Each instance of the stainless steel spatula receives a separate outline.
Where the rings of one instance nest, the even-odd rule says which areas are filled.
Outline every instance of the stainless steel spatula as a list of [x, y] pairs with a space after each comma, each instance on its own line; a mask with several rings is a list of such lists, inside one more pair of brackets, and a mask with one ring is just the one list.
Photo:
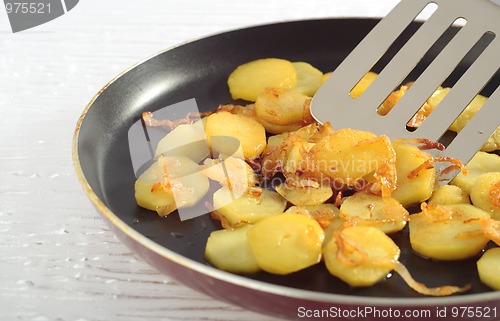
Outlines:
[[[379, 135], [384, 134], [392, 138], [427, 138], [437, 142], [474, 97], [496, 73], [500, 66], [500, 3], [496, 0], [402, 0], [388, 15], [376, 25], [368, 35], [341, 64], [313, 97], [311, 108], [312, 116], [321, 123], [329, 122], [337, 129], [346, 127], [371, 131]], [[464, 165], [468, 162], [500, 124], [500, 88], [497, 88], [480, 110], [441, 154], [461, 160]], [[463, 58], [485, 33], [491, 33], [495, 37], [462, 76], [444, 99], [419, 127], [412, 132], [407, 129], [406, 124], [436, 89], [454, 70]], [[459, 17], [465, 19], [466, 23], [419, 77], [397, 104], [387, 115], [382, 116], [377, 113], [377, 109], [387, 97], [407, 76], [436, 41]], [[361, 96], [355, 99], [350, 96], [350, 92], [362, 77], [369, 71], [403, 31], [430, 2], [438, 5], [437, 9], [390, 61], [371, 85]]]

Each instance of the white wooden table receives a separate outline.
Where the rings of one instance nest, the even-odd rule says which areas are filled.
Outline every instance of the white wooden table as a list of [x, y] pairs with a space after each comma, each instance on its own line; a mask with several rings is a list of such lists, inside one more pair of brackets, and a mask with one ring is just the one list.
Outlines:
[[191, 39], [246, 26], [289, 20], [346, 16], [384, 16], [399, 0], [299, 0], [277, 1], [264, 0], [214, 1], [205, 0], [165, 1], [82, 0], [75, 8], [62, 17], [30, 30], [14, 34], [10, 30], [5, 10], [0, 7], [0, 320], [232, 320], [275, 320], [215, 300], [176, 283], [149, 266], [118, 241], [94, 210], [75, 178], [71, 157], [71, 140], [76, 122], [85, 105], [105, 83], [130, 65], [165, 48]]

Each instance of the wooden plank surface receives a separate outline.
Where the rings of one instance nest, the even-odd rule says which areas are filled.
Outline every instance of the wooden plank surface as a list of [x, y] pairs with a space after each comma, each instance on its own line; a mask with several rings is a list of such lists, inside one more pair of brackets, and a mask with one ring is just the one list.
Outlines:
[[398, 0], [356, 0], [222, 1], [154, 1], [84, 0], [64, 16], [33, 29], [15, 34], [11, 33], [5, 10], [0, 11], [0, 320], [232, 320], [276, 320], [215, 300], [176, 283], [146, 264], [116, 239], [92, 207], [76, 180], [71, 159], [71, 141], [76, 121], [86, 104], [105, 83], [130, 65], [163, 49], [191, 39], [231, 29], [272, 22], [312, 18], [350, 16], [383, 16]]

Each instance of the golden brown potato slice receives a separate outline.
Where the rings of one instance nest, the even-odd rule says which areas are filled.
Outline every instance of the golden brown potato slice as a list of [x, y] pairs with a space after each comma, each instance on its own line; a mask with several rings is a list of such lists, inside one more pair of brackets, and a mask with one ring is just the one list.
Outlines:
[[497, 247], [487, 250], [477, 262], [477, 266], [480, 279], [485, 284], [495, 290], [500, 291], [500, 248]]
[[253, 118], [248, 117], [223, 111], [224, 112], [215, 113], [207, 117], [205, 132], [210, 148], [226, 156], [232, 156], [241, 157], [241, 152], [244, 158], [251, 158], [259, 155], [266, 148], [266, 135], [264, 127]]
[[377, 74], [373, 72], [367, 72], [355, 86], [351, 91], [350, 94], [351, 97], [356, 98], [360, 97], [365, 90], [371, 85], [373, 81], [377, 78], [378, 74]]
[[294, 205], [301, 206], [308, 206], [319, 205], [323, 203], [329, 199], [333, 194], [332, 188], [328, 185], [324, 185], [316, 187], [307, 186], [301, 187], [290, 185], [286, 183], [281, 183], [275, 187], [275, 190], [289, 202]]
[[162, 188], [153, 188], [154, 183], [148, 183], [141, 180], [137, 180], [134, 185], [135, 193], [135, 198], [138, 205], [142, 207], [153, 211], [157, 211], [160, 216], [165, 216], [176, 210], [177, 208], [173, 194]]
[[397, 245], [384, 233], [376, 228], [368, 226], [349, 226], [335, 231], [333, 236], [323, 249], [323, 255], [326, 266], [330, 273], [352, 286], [357, 287], [366, 287], [372, 285], [386, 277], [389, 272], [394, 268], [395, 262], [399, 259], [400, 251]]
[[[351, 91], [350, 94], [351, 97], [356, 98], [360, 97], [363, 92], [367, 89], [376, 78], [379, 75], [373, 72], [367, 72], [355, 86]], [[321, 82], [323, 83], [331, 76], [332, 72], [326, 72], [322, 77]]]
[[214, 159], [206, 158], [203, 164], [204, 166], [203, 173], [213, 180], [224, 186], [226, 186], [235, 191], [240, 193], [240, 194], [245, 192], [251, 187], [256, 185], [259, 181], [257, 174], [253, 170], [244, 160], [234, 157], [228, 157], [224, 159]]
[[400, 202], [405, 207], [422, 202], [430, 198], [436, 184], [436, 172], [434, 168], [423, 168], [416, 173], [414, 171], [420, 167], [423, 163], [432, 159], [431, 155], [422, 151], [415, 146], [409, 144], [394, 142], [393, 145], [396, 155], [397, 187], [391, 196]]
[[492, 172], [483, 174], [479, 177], [474, 186], [472, 190], [470, 195], [473, 205], [482, 209], [489, 213], [493, 219], [500, 221], [500, 172]]
[[252, 225], [245, 225], [235, 229], [226, 229], [213, 231], [208, 238], [205, 250], [205, 259], [213, 266], [222, 270], [235, 273], [257, 273], [260, 269], [254, 256], [248, 244], [247, 237], [247, 232], [251, 229]]
[[440, 205], [459, 204], [470, 204], [470, 199], [466, 192], [459, 187], [454, 185], [443, 185], [433, 192], [431, 197], [427, 203], [431, 205], [436, 204]]
[[235, 226], [244, 223], [255, 223], [267, 216], [283, 213], [286, 207], [286, 200], [277, 193], [273, 191], [265, 189], [262, 189], [262, 193], [258, 196], [247, 194], [239, 194], [232, 191], [225, 187], [223, 187], [213, 194], [213, 204], [216, 214], [230, 226]]
[[323, 247], [327, 245], [334, 236], [334, 233], [342, 227], [350, 226], [353, 224], [346, 223], [346, 221], [340, 217], [340, 213], [338, 213], [330, 222], [328, 226], [324, 229], [325, 233], [325, 238], [323, 243]]
[[[487, 101], [487, 97], [481, 95], [477, 95], [469, 104], [450, 127], [450, 130], [457, 132], [461, 131], [465, 126], [470, 119], [479, 111], [483, 104]], [[447, 94], [443, 94], [443, 97]]]
[[207, 192], [209, 188], [208, 178], [204, 174], [200, 172], [200, 166], [189, 158], [183, 156], [175, 157], [168, 157], [160, 156], [158, 160], [151, 165], [146, 171], [139, 176], [135, 183], [135, 197], [138, 205], [150, 210], [157, 211], [160, 216], [165, 216], [179, 208], [192, 206], [199, 202]]
[[[479, 111], [483, 104], [487, 101], [487, 97], [481, 95], [477, 95], [468, 105], [465, 109], [454, 122], [449, 129], [453, 131], [458, 132], [462, 130], [470, 119]], [[495, 151], [500, 149], [500, 127], [498, 127], [494, 133], [494, 134], [489, 137], [486, 143], [482, 146], [481, 150], [487, 152]], [[437, 95], [433, 95], [428, 101], [431, 106], [433, 110], [451, 90], [451, 88], [443, 88]]]
[[324, 230], [330, 226], [331, 221], [338, 217], [339, 209], [335, 205], [331, 204], [319, 204], [321, 205], [309, 206], [292, 206], [285, 211], [285, 213], [289, 213], [303, 215], [310, 217], [316, 220]]
[[275, 147], [292, 139], [298, 138], [309, 142], [310, 141], [320, 134], [320, 132], [324, 131], [323, 126], [316, 123], [311, 123], [313, 124], [306, 125], [295, 131], [290, 132], [286, 132], [279, 134], [273, 135], [268, 138], [268, 142], [266, 147], [267, 149]]
[[[419, 127], [423, 122], [427, 118], [437, 105], [436, 101], [442, 99], [447, 91], [448, 90], [439, 86], [424, 104], [420, 108], [407, 124], [407, 126], [415, 128]], [[410, 88], [414, 82], [410, 82], [403, 85], [398, 89], [392, 92], [383, 103], [377, 111], [381, 115], [385, 115], [389, 113]]]
[[395, 160], [395, 153], [389, 140], [386, 136], [377, 136], [371, 132], [349, 129], [341, 129], [319, 140], [310, 150], [310, 157], [311, 165], [314, 166], [318, 180], [331, 179], [337, 184], [338, 183], [348, 186], [352, 186], [360, 179], [368, 174], [383, 168], [389, 164], [393, 164]]
[[301, 93], [310, 97], [314, 95], [321, 85], [323, 73], [319, 70], [314, 67], [310, 64], [305, 62], [293, 62], [292, 64], [295, 69], [297, 73], [297, 84], [293, 88], [293, 90]]
[[408, 220], [409, 213], [398, 201], [391, 197], [383, 197], [363, 192], [357, 192], [354, 194], [344, 199], [340, 208], [340, 217], [347, 221], [353, 221], [360, 225], [364, 225], [376, 227], [385, 233], [393, 233], [401, 230], [405, 227]]
[[297, 74], [296, 70], [291, 62], [283, 59], [273, 58], [264, 58], [246, 63], [239, 66], [229, 75], [228, 81], [229, 90], [233, 99], [242, 99], [250, 101], [255, 101], [258, 94], [262, 92], [265, 88], [271, 87], [278, 88], [293, 88], [297, 83]]
[[310, 113], [310, 98], [303, 94], [297, 91], [280, 88], [266, 88], [256, 97], [255, 108], [255, 117], [265, 128], [268, 133], [277, 134], [298, 130], [303, 126], [311, 123], [314, 121]]
[[198, 163], [209, 155], [209, 150], [204, 129], [206, 118], [191, 124], [182, 124], [176, 127], [166, 135], [159, 142], [155, 152], [155, 160], [161, 155], [168, 156], [185, 156]]
[[324, 232], [320, 225], [313, 219], [303, 215], [289, 214], [285, 213], [271, 216], [261, 220], [252, 227], [247, 234], [250, 247], [261, 269], [270, 273], [277, 274], [287, 274], [301, 270], [318, 263], [321, 259], [321, 248], [324, 237]]
[[281, 172], [286, 177], [288, 182], [293, 183], [303, 181], [300, 185], [305, 186], [307, 180], [311, 184], [310, 177], [301, 176], [301, 172], [307, 171], [310, 164], [308, 161], [308, 152], [314, 144], [307, 141], [296, 135], [291, 135], [283, 142], [277, 144], [266, 149], [261, 156], [260, 169], [261, 176], [265, 179], [270, 179], [276, 174]]
[[460, 173], [451, 181], [451, 184], [456, 185], [463, 189], [466, 193], [470, 195], [472, 191], [473, 187], [480, 175], [490, 172], [500, 172], [500, 156], [484, 152], [478, 152], [469, 162], [466, 166], [467, 170], [467, 175]]
[[475, 256], [482, 250], [489, 240], [483, 233], [482, 220], [489, 219], [489, 214], [482, 210], [469, 204], [453, 204], [449, 205], [424, 205], [421, 213], [411, 215], [409, 224], [410, 234], [410, 242], [413, 250], [418, 253], [426, 257], [439, 260], [459, 260], [469, 258]]
[[490, 152], [495, 151], [499, 151], [500, 149], [500, 127], [497, 127], [497, 128], [494, 133], [490, 136], [484, 145], [482, 146], [481, 151]]

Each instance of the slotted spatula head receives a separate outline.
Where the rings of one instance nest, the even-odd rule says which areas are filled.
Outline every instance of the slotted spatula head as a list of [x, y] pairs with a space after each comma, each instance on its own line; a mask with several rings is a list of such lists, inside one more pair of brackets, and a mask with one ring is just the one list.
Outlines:
[[[448, 128], [471, 101], [484, 87], [500, 68], [500, 0], [403, 0], [386, 16], [375, 27], [332, 74], [314, 96], [311, 105], [311, 112], [315, 119], [321, 123], [330, 122], [334, 128], [349, 128], [367, 130], [379, 135], [385, 134], [392, 139], [401, 138], [425, 138], [438, 142]], [[500, 124], [500, 89], [497, 88], [482, 107], [440, 155], [458, 159], [466, 164], [481, 147]], [[454, 70], [463, 58], [485, 33], [490, 33], [495, 37], [467, 70], [435, 109], [416, 130], [410, 131], [406, 125], [424, 103]], [[458, 18], [464, 18], [466, 23], [417, 79], [407, 92], [387, 115], [382, 116], [377, 113], [378, 108], [388, 96], [408, 75], [431, 47]], [[350, 92], [357, 83], [379, 60], [402, 32], [429, 3], [435, 3], [437, 8], [430, 18], [424, 23], [383, 69], [375, 80], [359, 98], [352, 98]]]

